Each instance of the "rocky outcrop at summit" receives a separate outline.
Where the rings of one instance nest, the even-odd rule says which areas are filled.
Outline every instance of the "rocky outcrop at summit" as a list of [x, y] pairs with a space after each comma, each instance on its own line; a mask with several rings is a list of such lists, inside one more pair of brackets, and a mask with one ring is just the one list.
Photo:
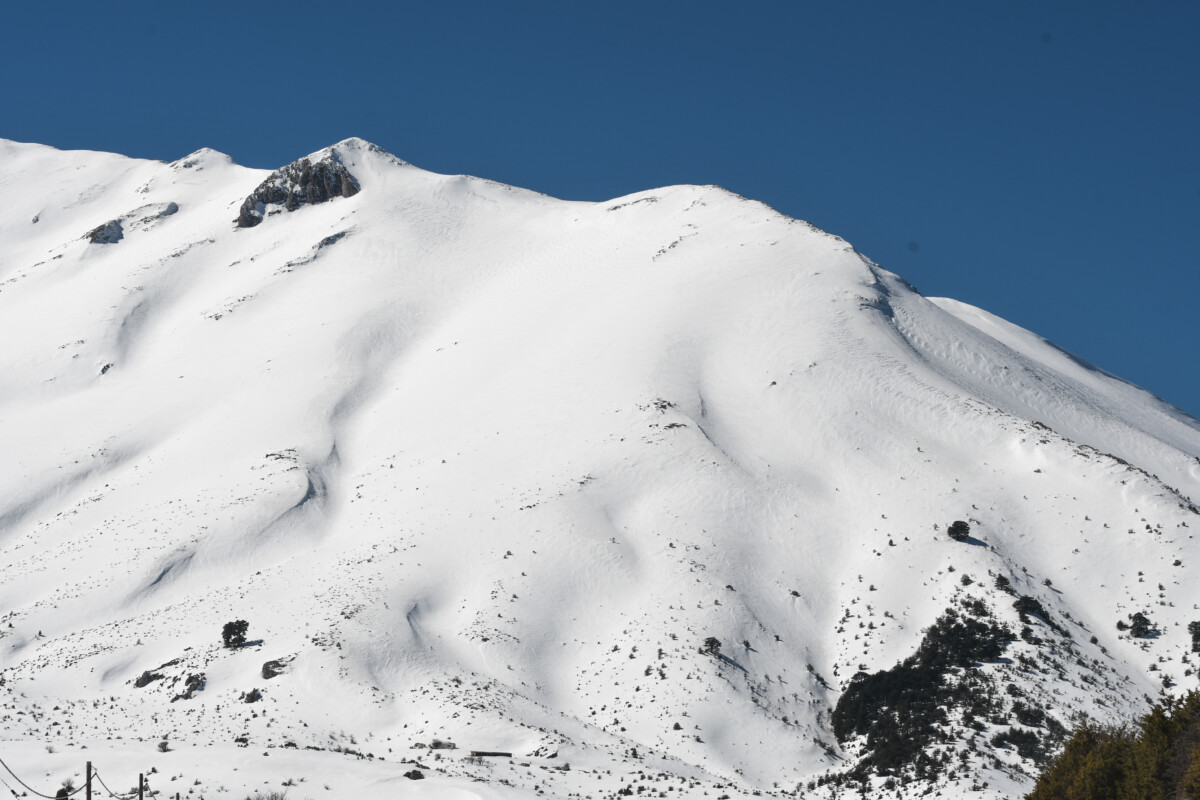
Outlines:
[[334, 154], [314, 163], [307, 158], [301, 159], [274, 172], [247, 197], [240, 208], [236, 226], [240, 228], [254, 227], [262, 222], [268, 205], [282, 205], [285, 210], [293, 211], [303, 205], [322, 203], [337, 197], [351, 197], [360, 191], [359, 183]]

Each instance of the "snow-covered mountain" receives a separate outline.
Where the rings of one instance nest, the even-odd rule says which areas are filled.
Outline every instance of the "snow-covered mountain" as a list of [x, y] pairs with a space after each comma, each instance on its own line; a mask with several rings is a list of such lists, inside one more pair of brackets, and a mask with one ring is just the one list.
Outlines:
[[[1200, 566], [1200, 421], [981, 309], [924, 296], [837, 237], [714, 186], [672, 186], [600, 203], [566, 202], [482, 179], [428, 173], [353, 138], [268, 174], [206, 149], [169, 164], [0, 141], [0, 759], [41, 792], [93, 762], [115, 793], [146, 772], [154, 791], [218, 799], [295, 783], [288, 796], [561, 797], [850, 794], [842, 774], [856, 767], [874, 795], [1016, 797], [1076, 719], [1123, 720], [1140, 713], [1159, 690], [1196, 688], [1189, 623], [1200, 618], [1193, 571]], [[919, 722], [915, 752], [889, 752], [882, 731]], [[223, 647], [224, 624], [248, 621], [245, 646]]]

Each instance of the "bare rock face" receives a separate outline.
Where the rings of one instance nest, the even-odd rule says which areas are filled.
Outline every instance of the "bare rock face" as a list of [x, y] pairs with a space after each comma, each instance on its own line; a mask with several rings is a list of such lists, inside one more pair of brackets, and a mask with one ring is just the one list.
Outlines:
[[282, 205], [285, 210], [293, 211], [305, 204], [315, 204], [322, 203], [337, 197], [350, 197], [360, 192], [359, 184], [344, 165], [332, 155], [315, 163], [306, 158], [296, 161], [274, 172], [248, 196], [241, 206], [236, 224], [239, 228], [254, 227], [263, 221], [267, 205]]
[[88, 232], [85, 236], [90, 243], [103, 244], [114, 244], [119, 242], [124, 236], [124, 232], [121, 220], [118, 219], [109, 221]]
[[174, 202], [142, 205], [141, 206], [115, 219], [108, 221], [85, 234], [83, 238], [94, 244], [115, 244], [123, 240], [127, 232], [134, 233], [146, 230], [162, 220], [179, 212], [179, 205]]

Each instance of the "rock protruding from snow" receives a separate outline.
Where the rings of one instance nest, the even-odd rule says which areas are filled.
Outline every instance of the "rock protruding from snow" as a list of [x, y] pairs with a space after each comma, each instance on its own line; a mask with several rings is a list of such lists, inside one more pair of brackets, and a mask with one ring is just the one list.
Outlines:
[[124, 236], [124, 232], [122, 222], [118, 219], [108, 221], [85, 234], [91, 244], [114, 244], [119, 242]]
[[241, 206], [236, 223], [239, 228], [254, 227], [263, 221], [266, 205], [281, 205], [288, 211], [293, 211], [305, 204], [319, 204], [337, 197], [351, 197], [359, 192], [360, 187], [356, 179], [334, 154], [329, 154], [325, 159], [314, 162], [308, 158], [301, 159], [274, 172], [249, 195]]
[[230, 165], [235, 163], [230, 156], [210, 148], [201, 148], [170, 164], [171, 169], [178, 171], [188, 169], [199, 171], [207, 166], [218, 165]]

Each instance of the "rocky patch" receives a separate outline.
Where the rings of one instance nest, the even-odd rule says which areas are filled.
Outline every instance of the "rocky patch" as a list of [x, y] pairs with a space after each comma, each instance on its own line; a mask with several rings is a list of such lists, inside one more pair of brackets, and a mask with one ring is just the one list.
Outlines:
[[139, 207], [115, 219], [110, 220], [88, 232], [84, 237], [92, 244], [116, 244], [125, 238], [127, 224], [131, 226], [130, 233], [148, 229], [162, 220], [179, 212], [179, 205], [173, 201], [168, 203], [150, 204]]
[[108, 221], [88, 232], [85, 236], [91, 244], [116, 244], [124, 238], [124, 231], [121, 221], [118, 219]]
[[236, 226], [240, 228], [254, 227], [262, 222], [268, 205], [281, 205], [286, 211], [293, 211], [305, 204], [319, 204], [337, 197], [350, 197], [360, 192], [359, 184], [346, 167], [335, 157], [331, 155], [315, 163], [306, 158], [296, 161], [274, 172], [247, 197], [240, 208]]

